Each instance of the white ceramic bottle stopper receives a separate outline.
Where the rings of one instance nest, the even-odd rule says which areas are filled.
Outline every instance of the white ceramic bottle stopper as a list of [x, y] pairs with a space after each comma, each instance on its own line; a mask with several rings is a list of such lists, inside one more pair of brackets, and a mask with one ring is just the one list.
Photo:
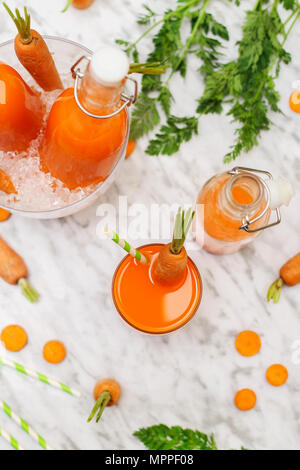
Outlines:
[[270, 191], [271, 199], [270, 204], [270, 208], [273, 210], [278, 208], [283, 205], [288, 206], [291, 200], [295, 194], [294, 188], [291, 182], [279, 176], [277, 179], [271, 180], [268, 184]]
[[103, 46], [94, 53], [91, 60], [90, 65], [90, 71], [94, 79], [106, 85], [111, 85], [112, 86], [122, 81], [127, 74], [129, 70], [130, 63], [128, 57], [124, 51], [118, 47], [114, 46]]

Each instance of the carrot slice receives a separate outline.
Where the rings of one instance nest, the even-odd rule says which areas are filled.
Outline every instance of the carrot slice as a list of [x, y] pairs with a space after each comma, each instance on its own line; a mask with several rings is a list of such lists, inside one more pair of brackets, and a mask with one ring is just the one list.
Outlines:
[[128, 158], [133, 152], [135, 148], [135, 141], [133, 140], [129, 140], [127, 146], [125, 158]]
[[0, 170], [0, 191], [2, 191], [6, 193], [7, 194], [16, 194], [17, 192], [15, 187], [9, 175], [1, 169]]
[[1, 208], [0, 209], [0, 222], [6, 221], [9, 217], [10, 217], [11, 213], [5, 209]]
[[236, 338], [235, 345], [237, 351], [242, 355], [248, 357], [255, 355], [260, 351], [261, 347], [261, 342], [260, 338], [258, 334], [254, 332], [249, 330], [245, 330], [240, 333], [239, 334]]
[[66, 350], [64, 344], [59, 341], [55, 340], [53, 340], [46, 343], [43, 349], [43, 356], [46, 361], [50, 363], [55, 364], [62, 362], [65, 359], [66, 355]]
[[10, 351], [15, 352], [19, 351], [25, 347], [28, 341], [27, 333], [21, 326], [17, 325], [9, 325], [2, 330], [0, 338], [5, 348]]
[[266, 378], [269, 383], [273, 386], [281, 386], [285, 384], [288, 378], [288, 371], [285, 366], [284, 366], [280, 364], [273, 364], [267, 369], [266, 374]]
[[256, 404], [256, 396], [255, 392], [250, 389], [242, 389], [236, 393], [234, 401], [237, 408], [242, 411], [246, 411], [250, 410], [254, 408]]

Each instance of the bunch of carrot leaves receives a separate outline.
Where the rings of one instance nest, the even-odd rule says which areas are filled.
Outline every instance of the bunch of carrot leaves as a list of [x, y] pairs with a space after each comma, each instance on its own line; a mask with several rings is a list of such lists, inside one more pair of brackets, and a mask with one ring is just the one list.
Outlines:
[[[139, 61], [138, 45], [147, 35], [158, 29], [152, 40], [153, 47], [145, 63], [166, 63], [170, 66], [167, 75], [145, 75], [142, 79], [142, 86], [138, 101], [132, 114], [131, 139], [137, 139], [160, 127], [154, 138], [149, 143], [146, 152], [151, 155], [167, 154], [171, 155], [178, 151], [182, 143], [189, 140], [198, 133], [198, 123], [201, 116], [210, 113], [223, 113], [224, 103], [230, 103], [230, 110], [226, 105], [226, 111], [236, 125], [234, 145], [223, 159], [227, 162], [236, 159], [241, 153], [250, 151], [258, 142], [261, 132], [270, 128], [271, 124], [270, 111], [280, 112], [278, 105], [280, 97], [275, 87], [275, 81], [279, 74], [282, 63], [289, 64], [291, 57], [284, 47], [287, 39], [300, 16], [300, 5], [298, 0], [258, 0], [251, 11], [247, 11], [242, 29], [242, 38], [237, 44], [237, 59], [229, 62], [222, 62], [222, 52], [229, 38], [228, 29], [216, 19], [208, 9], [213, 0], [178, 0], [176, 8], [166, 11], [163, 16], [157, 15], [150, 7], [146, 6], [144, 15], [139, 17], [138, 23], [147, 27], [143, 34], [132, 44], [118, 40], [135, 62]], [[175, 99], [170, 90], [170, 82], [176, 73], [185, 78], [188, 72], [188, 57], [193, 54], [199, 59], [199, 70], [205, 85], [204, 92], [198, 100], [197, 106], [191, 116], [175, 116], [172, 112], [172, 104]], [[189, 23], [190, 32], [187, 38], [183, 40], [183, 25]], [[234, 4], [239, 5], [239, 1], [235, 0]]]

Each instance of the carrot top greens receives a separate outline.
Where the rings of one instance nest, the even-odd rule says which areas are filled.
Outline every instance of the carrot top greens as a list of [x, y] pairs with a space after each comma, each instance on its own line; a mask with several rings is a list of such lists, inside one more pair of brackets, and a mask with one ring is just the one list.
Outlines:
[[186, 238], [194, 217], [195, 213], [190, 207], [186, 212], [180, 208], [179, 208], [176, 216], [173, 235], [173, 239], [171, 244], [170, 251], [174, 254], [180, 254], [181, 250], [184, 245]]
[[32, 39], [31, 29], [30, 24], [31, 26], [31, 20], [26, 7], [24, 7], [24, 19], [21, 15], [18, 8], [15, 11], [15, 16], [14, 14], [10, 8], [8, 7], [6, 3], [3, 3], [3, 5], [14, 22], [18, 30], [20, 37], [20, 39], [23, 44], [27, 44], [31, 43]]

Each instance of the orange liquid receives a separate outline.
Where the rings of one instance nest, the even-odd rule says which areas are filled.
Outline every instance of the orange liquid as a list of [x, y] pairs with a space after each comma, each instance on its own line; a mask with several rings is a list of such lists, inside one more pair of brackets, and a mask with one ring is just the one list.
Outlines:
[[128, 256], [122, 261], [117, 270], [113, 282], [113, 295], [115, 304], [119, 312], [125, 321], [135, 328], [144, 332], [157, 334], [170, 332], [183, 326], [195, 313], [200, 303], [202, 292], [202, 285], [199, 273], [193, 262], [189, 258], [185, 275], [180, 284], [171, 287], [154, 282], [152, 274], [153, 266], [158, 255], [162, 245], [158, 244], [151, 244], [141, 248], [140, 251], [147, 256], [150, 261], [150, 266], [141, 264], [132, 257]]
[[39, 97], [24, 81], [17, 71], [5, 64], [0, 63], [0, 150], [5, 151], [23, 151], [27, 149], [31, 141], [37, 137], [42, 126], [43, 111], [43, 107]]
[[[230, 177], [230, 175], [226, 175], [215, 182], [213, 186], [204, 187], [197, 201], [198, 204], [204, 204], [204, 220], [202, 220], [202, 224], [206, 233], [212, 237], [219, 240], [232, 242], [244, 240], [255, 235], [239, 229], [241, 225], [241, 218], [233, 218], [225, 214], [223, 210], [219, 206], [218, 200], [221, 192], [224, 186]], [[250, 204], [253, 202], [253, 198], [250, 192], [244, 187], [237, 185], [233, 187], [232, 195], [236, 202], [243, 205]], [[259, 214], [266, 203], [264, 201], [259, 209], [253, 217]], [[261, 222], [260, 220], [252, 225], [253, 229], [258, 227]]]
[[45, 137], [40, 149], [42, 169], [46, 172], [50, 172], [53, 176], [61, 180], [70, 189], [103, 181], [108, 177], [121, 155], [128, 128], [128, 119], [125, 109], [112, 118], [98, 120], [88, 116], [80, 110], [75, 101], [73, 88], [69, 88], [62, 93], [53, 106], [48, 119]]

